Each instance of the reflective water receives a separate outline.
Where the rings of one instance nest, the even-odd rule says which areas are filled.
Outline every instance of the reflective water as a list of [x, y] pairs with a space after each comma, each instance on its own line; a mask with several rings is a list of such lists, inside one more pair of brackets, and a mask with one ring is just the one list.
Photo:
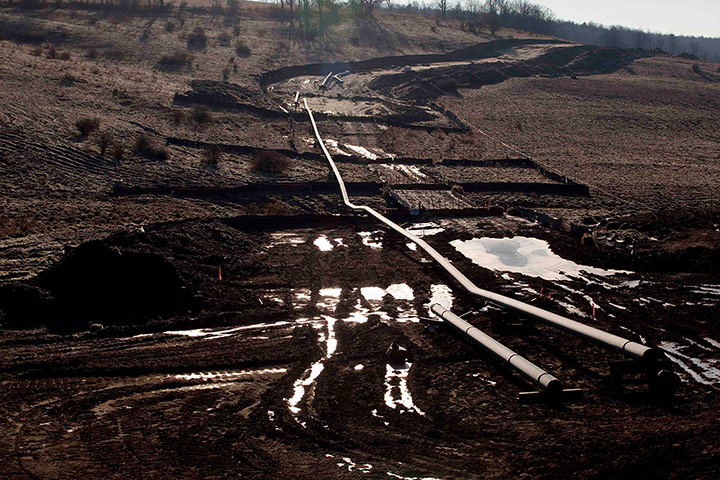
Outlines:
[[458, 240], [452, 241], [451, 245], [474, 263], [485, 268], [496, 271], [518, 273], [547, 280], [564, 280], [579, 279], [588, 280], [587, 274], [606, 276], [629, 272], [614, 270], [609, 270], [581, 265], [561, 257], [552, 252], [547, 241], [536, 238], [518, 236], [510, 238], [475, 238], [466, 241]]
[[384, 397], [385, 405], [395, 410], [398, 406], [405, 407], [399, 411], [403, 414], [405, 411], [417, 413], [421, 416], [426, 414], [414, 404], [412, 396], [407, 385], [407, 377], [412, 366], [411, 362], [403, 364], [394, 366], [389, 364], [386, 365], [385, 385], [386, 389]]

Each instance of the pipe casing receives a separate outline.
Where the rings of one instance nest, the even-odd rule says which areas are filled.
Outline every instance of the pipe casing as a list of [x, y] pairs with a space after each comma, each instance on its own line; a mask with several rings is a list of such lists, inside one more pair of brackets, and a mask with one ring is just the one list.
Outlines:
[[553, 393], [559, 393], [564, 389], [561, 381], [491, 337], [439, 304], [433, 304], [430, 309], [448, 324], [497, 358], [510, 366], [534, 384], [542, 391], [547, 391]]

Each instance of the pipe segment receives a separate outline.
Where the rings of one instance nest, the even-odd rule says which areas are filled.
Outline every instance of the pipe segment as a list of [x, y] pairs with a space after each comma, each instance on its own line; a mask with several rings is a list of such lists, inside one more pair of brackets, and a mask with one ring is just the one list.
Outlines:
[[448, 324], [475, 343], [519, 373], [535, 385], [542, 391], [546, 391], [551, 394], [560, 394], [563, 390], [563, 383], [555, 377], [497, 341], [441, 305], [433, 304], [430, 309]]
[[659, 357], [657, 350], [621, 337], [511, 298], [478, 287], [456, 268], [444, 257], [426, 242], [385, 217], [373, 209], [367, 206], [353, 204], [350, 200], [343, 180], [319, 133], [315, 120], [306, 99], [302, 99], [309, 115], [313, 130], [316, 138], [333, 171], [339, 185], [344, 203], [353, 210], [366, 212], [398, 233], [419, 246], [453, 277], [464, 289], [477, 298], [516, 312], [595, 343], [599, 345], [618, 352], [630, 358], [648, 363], [654, 363]]

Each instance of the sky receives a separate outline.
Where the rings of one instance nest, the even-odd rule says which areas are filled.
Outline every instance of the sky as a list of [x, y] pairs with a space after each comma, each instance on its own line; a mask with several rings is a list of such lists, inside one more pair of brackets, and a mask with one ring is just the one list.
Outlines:
[[687, 35], [711, 37], [720, 37], [720, 0], [530, 0], [552, 10], [558, 19], [574, 21], [578, 23], [593, 22], [608, 26], [615, 25], [663, 33], [673, 33], [677, 35]]

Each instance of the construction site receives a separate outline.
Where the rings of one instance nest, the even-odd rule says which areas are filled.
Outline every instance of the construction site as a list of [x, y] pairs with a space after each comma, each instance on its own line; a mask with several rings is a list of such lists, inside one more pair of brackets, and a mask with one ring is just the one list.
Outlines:
[[[483, 34], [457, 22], [383, 11], [344, 41], [304, 42], [289, 36], [274, 4], [245, 2], [233, 18], [199, 2], [182, 11], [124, 15], [87, 7], [22, 11], [20, 5], [0, 5], [0, 271], [0, 477], [11, 479], [134, 478], [444, 479], [495, 478], [717, 478], [720, 474], [720, 327], [720, 208], [720, 69], [711, 63], [651, 50], [586, 45], [510, 29]], [[193, 57], [170, 68], [167, 58], [187, 45]], [[193, 47], [199, 28], [207, 38], [202, 49]]]

